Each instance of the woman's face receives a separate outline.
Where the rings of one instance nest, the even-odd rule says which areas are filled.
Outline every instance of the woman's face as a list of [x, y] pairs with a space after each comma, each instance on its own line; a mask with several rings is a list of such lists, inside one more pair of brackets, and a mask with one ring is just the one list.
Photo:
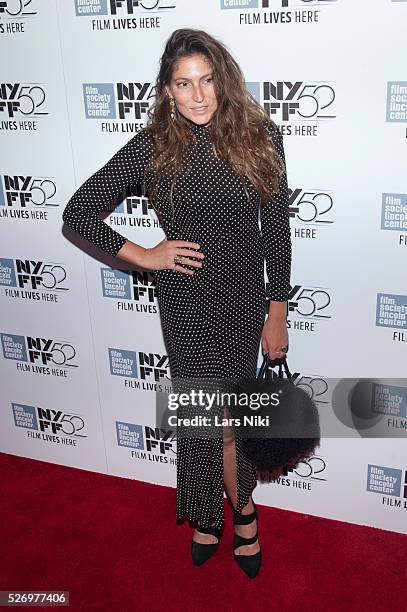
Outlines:
[[175, 103], [179, 112], [190, 120], [198, 124], [207, 124], [211, 119], [218, 106], [215, 91], [213, 76], [213, 70], [210, 63], [204, 55], [200, 54], [195, 54], [180, 59], [175, 65], [170, 85], [165, 87], [169, 96], [175, 99]]

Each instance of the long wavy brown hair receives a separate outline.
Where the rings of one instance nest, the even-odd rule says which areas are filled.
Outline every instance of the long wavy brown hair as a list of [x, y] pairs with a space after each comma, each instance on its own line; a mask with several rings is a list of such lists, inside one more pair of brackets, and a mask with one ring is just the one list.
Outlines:
[[148, 196], [154, 206], [160, 176], [165, 174], [171, 177], [171, 202], [177, 178], [185, 168], [185, 161], [192, 145], [194, 136], [190, 128], [190, 121], [175, 109], [175, 118], [171, 120], [169, 99], [165, 87], [170, 85], [174, 68], [177, 61], [186, 56], [197, 54], [203, 54], [211, 65], [217, 101], [217, 108], [208, 125], [214, 154], [228, 162], [240, 179], [248, 199], [250, 199], [243, 177], [247, 177], [259, 194], [261, 205], [271, 198], [278, 188], [280, 178], [285, 169], [285, 162], [278, 153], [269, 132], [265, 128], [266, 124], [278, 131], [277, 125], [266, 115], [264, 110], [251, 94], [247, 91], [243, 74], [238, 64], [223, 44], [212, 36], [202, 30], [182, 28], [174, 31], [166, 43], [156, 82], [155, 101], [148, 113], [147, 128], [154, 139], [153, 173]]

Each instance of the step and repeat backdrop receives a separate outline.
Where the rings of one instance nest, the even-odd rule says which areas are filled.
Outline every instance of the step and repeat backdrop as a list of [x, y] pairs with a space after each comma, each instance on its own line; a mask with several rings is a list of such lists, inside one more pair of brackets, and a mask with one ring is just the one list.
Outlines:
[[[176, 486], [176, 440], [172, 433], [155, 426], [155, 395], [169, 388], [170, 373], [160, 323], [153, 276], [103, 254], [62, 226], [62, 211], [73, 193], [145, 124], [164, 43], [174, 30], [184, 26], [206, 30], [226, 44], [244, 71], [248, 89], [280, 127], [283, 133], [291, 198], [290, 207], [293, 248], [292, 286], [289, 304], [289, 367], [296, 378], [318, 401], [322, 422], [328, 413], [337, 417], [336, 435], [325, 435], [314, 457], [269, 482], [260, 482], [254, 496], [259, 503], [325, 517], [407, 533], [407, 385], [404, 378], [407, 364], [407, 196], [406, 171], [407, 87], [405, 23], [407, 19], [406, 0], [6, 0], [0, 3], [1, 84], [0, 97], [0, 298], [1, 450], [7, 453], [163, 485]], [[131, 193], [104, 221], [142, 246], [153, 246], [165, 236], [146, 197]], [[371, 382], [360, 411], [346, 412], [345, 406], [354, 386]]]

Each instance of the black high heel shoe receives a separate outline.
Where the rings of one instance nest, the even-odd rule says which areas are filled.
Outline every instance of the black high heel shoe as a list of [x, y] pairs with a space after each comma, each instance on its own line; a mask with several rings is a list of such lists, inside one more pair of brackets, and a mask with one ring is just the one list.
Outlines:
[[194, 540], [192, 540], [191, 552], [193, 561], [196, 566], [199, 566], [206, 562], [216, 551], [218, 547], [220, 539], [221, 531], [219, 528], [214, 525], [207, 527], [203, 527], [199, 525], [196, 528], [199, 533], [210, 534], [218, 538], [218, 542], [203, 544], [204, 543], [199, 543]]
[[[235, 559], [239, 566], [246, 574], [249, 578], [255, 578], [257, 575], [261, 565], [262, 557], [261, 550], [251, 555], [249, 554], [236, 554], [235, 550], [241, 546], [253, 544], [258, 540], [258, 522], [257, 523], [256, 534], [249, 538], [245, 538], [235, 533], [234, 535], [233, 554]], [[255, 508], [253, 512], [247, 515], [240, 515], [234, 514], [234, 524], [241, 525], [247, 525], [251, 523], [256, 519], [258, 521], [257, 508], [253, 499], [252, 501]]]

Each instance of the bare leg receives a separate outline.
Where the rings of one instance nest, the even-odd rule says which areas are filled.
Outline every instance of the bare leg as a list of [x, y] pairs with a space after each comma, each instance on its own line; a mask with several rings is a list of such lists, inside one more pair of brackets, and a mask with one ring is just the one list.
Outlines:
[[[236, 447], [234, 433], [232, 426], [223, 426], [223, 456], [224, 478], [224, 484], [226, 493], [235, 510], [237, 503], [237, 476]], [[234, 525], [235, 533], [243, 537], [248, 538], [255, 535], [257, 526], [257, 520], [254, 520], [250, 525]], [[249, 555], [254, 554], [260, 550], [258, 540], [252, 544], [238, 547], [235, 552], [239, 554]], [[242, 514], [247, 515], [254, 511], [254, 507], [251, 498], [248, 503], [242, 510]]]
[[[202, 544], [206, 544], [215, 543], [219, 540], [218, 539], [217, 537], [211, 534], [205, 534], [201, 533], [195, 529], [193, 534], [193, 538], [192, 539], [196, 542]], [[212, 522], [211, 524], [212, 526], [216, 523]]]
[[[223, 426], [223, 454], [224, 484], [226, 493], [233, 507], [236, 508], [237, 502], [237, 477], [236, 448], [233, 428], [229, 426]], [[255, 535], [258, 521], [254, 520], [250, 525], [234, 525], [235, 533], [243, 537], [248, 538]], [[216, 537], [210, 534], [202, 534], [195, 529], [193, 536], [193, 540], [199, 543], [205, 544], [214, 543], [218, 541]], [[260, 550], [258, 539], [255, 543], [239, 547], [235, 550], [236, 554], [243, 554], [247, 555], [254, 554]], [[242, 510], [242, 514], [249, 514], [255, 510], [251, 498], [248, 503]], [[231, 417], [226, 408], [224, 416]]]

